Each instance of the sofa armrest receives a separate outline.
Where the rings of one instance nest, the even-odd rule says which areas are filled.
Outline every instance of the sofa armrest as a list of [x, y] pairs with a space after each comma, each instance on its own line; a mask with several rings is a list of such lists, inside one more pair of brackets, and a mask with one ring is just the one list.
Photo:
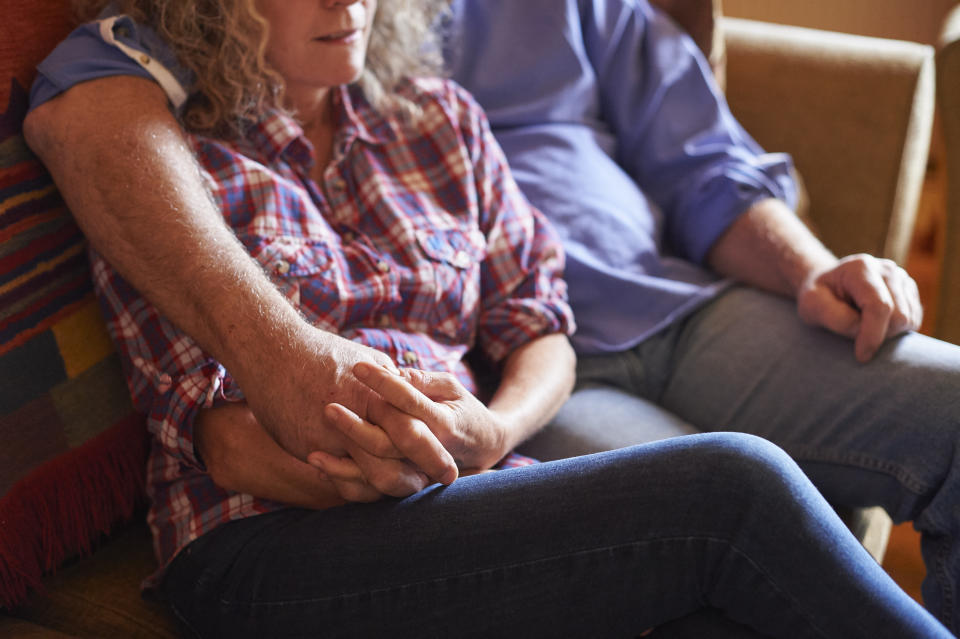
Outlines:
[[948, 189], [945, 231], [943, 241], [943, 265], [937, 322], [935, 329], [935, 336], [960, 345], [960, 5], [947, 16], [940, 40], [937, 55], [937, 94], [947, 155], [946, 164], [948, 179]]
[[840, 255], [867, 251], [905, 264], [927, 161], [934, 109], [934, 49], [924, 45], [729, 18], [722, 22], [727, 52], [727, 96], [734, 114], [763, 147], [771, 151], [787, 151], [793, 156], [808, 191], [812, 224], [827, 246]]

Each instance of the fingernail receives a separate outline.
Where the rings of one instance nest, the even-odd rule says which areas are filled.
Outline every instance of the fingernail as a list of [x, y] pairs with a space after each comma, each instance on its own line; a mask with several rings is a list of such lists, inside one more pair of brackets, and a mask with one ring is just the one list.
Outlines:
[[307, 456], [307, 463], [317, 469], [325, 472], [321, 458], [317, 455], [311, 454]]
[[445, 474], [440, 480], [440, 484], [449, 485], [453, 483], [459, 476], [459, 472], [456, 466], [454, 467], [448, 470]]
[[364, 362], [358, 362], [353, 368], [353, 372], [356, 377], [361, 380], [364, 380], [370, 377], [371, 371], [369, 365]]
[[325, 417], [328, 419], [336, 419], [337, 415], [337, 411], [333, 406], [333, 404], [326, 404], [322, 409]]

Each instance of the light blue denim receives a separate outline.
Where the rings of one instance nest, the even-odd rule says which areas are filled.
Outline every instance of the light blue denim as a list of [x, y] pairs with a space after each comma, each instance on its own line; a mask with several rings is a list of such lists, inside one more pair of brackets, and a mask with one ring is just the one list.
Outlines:
[[933, 639], [952, 636], [932, 616], [900, 590], [853, 537], [793, 461], [773, 444], [749, 435], [723, 433], [677, 438], [614, 451], [464, 478], [447, 487], [435, 485], [408, 498], [315, 511], [289, 509], [224, 524], [190, 544], [171, 564], [161, 588], [189, 636], [202, 637], [568, 637], [629, 638], [655, 626], [654, 639], [683, 636], [668, 622], [704, 609], [737, 621], [736, 634], [710, 632], [699, 637], [864, 638]]
[[748, 288], [734, 288], [688, 318], [631, 350], [610, 356], [582, 357], [578, 367], [578, 391], [550, 426], [522, 449], [545, 460], [699, 431], [736, 431], [754, 434], [776, 443], [789, 453], [833, 505], [848, 507], [882, 506], [896, 522], [910, 520], [922, 534], [922, 548], [928, 574], [922, 588], [925, 605], [955, 631], [960, 625], [960, 609], [956, 602], [960, 564], [960, 480], [958, 469], [960, 434], [960, 347], [911, 333], [889, 341], [873, 361], [863, 366], [854, 359], [852, 341], [800, 323], [793, 302]]

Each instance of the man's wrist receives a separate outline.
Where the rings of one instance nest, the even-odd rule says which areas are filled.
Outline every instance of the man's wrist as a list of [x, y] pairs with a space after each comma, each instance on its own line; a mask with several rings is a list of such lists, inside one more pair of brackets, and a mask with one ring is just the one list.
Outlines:
[[314, 350], [319, 331], [308, 324], [293, 307], [275, 290], [262, 290], [271, 285], [266, 281], [259, 291], [255, 289], [247, 291], [246, 298], [222, 305], [212, 304], [214, 308], [235, 310], [218, 314], [209, 332], [216, 343], [210, 345], [211, 351], [241, 384], [247, 379], [264, 380], [264, 370], [281, 370], [293, 360], [301, 357], [306, 353]]
[[820, 275], [836, 266], [838, 259], [817, 242], [819, 247], [813, 247], [809, 254], [804, 256], [802, 264], [798, 267], [794, 276], [791, 280], [791, 287], [794, 299], [805, 289], [809, 287]]

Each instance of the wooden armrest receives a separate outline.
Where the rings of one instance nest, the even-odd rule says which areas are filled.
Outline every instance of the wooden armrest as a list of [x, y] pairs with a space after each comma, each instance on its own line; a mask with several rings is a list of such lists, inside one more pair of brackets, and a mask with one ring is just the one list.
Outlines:
[[943, 28], [937, 52], [937, 94], [947, 155], [946, 164], [948, 179], [948, 190], [941, 287], [935, 336], [960, 345], [960, 5], [948, 15]]
[[722, 19], [727, 51], [727, 95], [733, 112], [748, 131], [769, 151], [785, 151], [792, 154], [810, 197], [810, 214], [814, 227], [828, 247], [840, 255], [866, 251], [905, 263], [926, 165], [932, 125], [934, 101], [933, 48], [924, 45], [729, 18]]

